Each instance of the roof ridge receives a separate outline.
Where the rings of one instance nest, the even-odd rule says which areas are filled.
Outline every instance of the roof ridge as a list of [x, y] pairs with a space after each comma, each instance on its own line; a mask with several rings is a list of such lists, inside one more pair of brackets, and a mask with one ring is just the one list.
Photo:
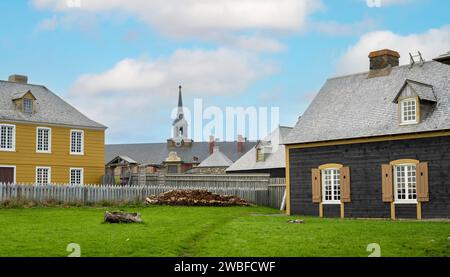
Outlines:
[[[330, 80], [341, 79], [353, 76], [363, 75], [367, 74], [371, 72], [370, 70], [366, 70], [366, 71], [359, 72], [351, 74], [347, 74], [333, 77], [328, 78], [327, 80]], [[406, 67], [411, 66], [410, 64], [405, 64], [403, 65], [392, 67], [392, 71], [393, 70]], [[432, 63], [436, 63], [436, 61], [432, 60], [428, 61], [425, 61], [424, 64]]]

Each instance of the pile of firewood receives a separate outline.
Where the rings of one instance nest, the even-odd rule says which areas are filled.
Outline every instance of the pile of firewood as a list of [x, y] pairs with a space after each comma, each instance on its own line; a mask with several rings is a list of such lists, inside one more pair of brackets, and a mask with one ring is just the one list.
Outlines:
[[210, 192], [206, 190], [172, 190], [161, 194], [157, 196], [151, 196], [146, 198], [146, 205], [161, 205], [184, 206], [220, 206], [224, 207], [229, 206], [247, 206], [250, 204], [242, 199], [236, 196], [227, 196], [215, 194]]

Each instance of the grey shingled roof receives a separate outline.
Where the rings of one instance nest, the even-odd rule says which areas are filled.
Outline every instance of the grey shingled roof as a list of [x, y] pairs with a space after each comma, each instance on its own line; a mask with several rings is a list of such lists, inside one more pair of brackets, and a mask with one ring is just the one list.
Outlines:
[[225, 154], [220, 151], [220, 148], [217, 147], [212, 154], [203, 161], [198, 167], [201, 168], [222, 168], [220, 167], [226, 168], [233, 164], [233, 160], [232, 162]]
[[[23, 84], [6, 81], [0, 81], [0, 120], [6, 121], [21, 122], [43, 123], [79, 127], [105, 129], [107, 128], [103, 125], [98, 123], [88, 118], [76, 109], [49, 90], [43, 86], [27, 84]], [[24, 113], [17, 109], [13, 101], [19, 95], [23, 95], [28, 92], [29, 91], [36, 97], [35, 113], [31, 114]]]
[[[291, 144], [315, 142], [368, 137], [426, 132], [450, 129], [450, 66], [436, 61], [430, 61], [421, 66], [408, 66], [394, 67], [389, 76], [373, 78], [368, 78], [368, 72], [341, 77], [329, 79], [322, 88], [286, 139], [286, 144]], [[430, 111], [422, 115], [420, 124], [400, 126], [398, 118], [398, 106], [393, 101], [406, 80], [411, 80], [432, 86], [437, 102]]]
[[[195, 162], [194, 157], [198, 157], [198, 163], [200, 163], [210, 155], [209, 150], [209, 142], [193, 142], [192, 147], [180, 148], [169, 148], [166, 143], [129, 144], [125, 144], [105, 145], [105, 165], [117, 156], [127, 156], [141, 164], [161, 165], [165, 161], [171, 151], [175, 151], [182, 160], [184, 162], [191, 163]], [[244, 143], [244, 153], [239, 153], [237, 150], [237, 142], [215, 142], [219, 147], [221, 152], [225, 154], [231, 161], [235, 161], [241, 157], [246, 152], [254, 146], [257, 143], [248, 141]]]
[[260, 142], [263, 144], [267, 145], [268, 143], [272, 145], [273, 152], [267, 155], [264, 161], [260, 162], [256, 162], [256, 146], [250, 150], [242, 157], [229, 167], [226, 171], [229, 172], [244, 171], [266, 169], [281, 168], [285, 168], [285, 148], [283, 144], [285, 139], [293, 128], [280, 126]]

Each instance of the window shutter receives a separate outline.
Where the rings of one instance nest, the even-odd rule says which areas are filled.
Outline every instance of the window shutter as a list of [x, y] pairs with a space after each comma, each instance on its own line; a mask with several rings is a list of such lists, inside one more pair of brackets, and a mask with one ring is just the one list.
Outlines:
[[350, 171], [349, 167], [342, 167], [340, 171], [340, 178], [341, 198], [341, 202], [343, 203], [347, 203], [351, 202], [350, 191]]
[[429, 200], [429, 192], [428, 163], [419, 163], [417, 166], [416, 174], [417, 186], [417, 200], [420, 202], [428, 202]]
[[321, 187], [321, 173], [319, 169], [312, 169], [312, 199], [313, 203], [320, 203], [322, 202]]
[[393, 202], [393, 176], [392, 171], [393, 167], [390, 165], [382, 165], [382, 194], [383, 202]]

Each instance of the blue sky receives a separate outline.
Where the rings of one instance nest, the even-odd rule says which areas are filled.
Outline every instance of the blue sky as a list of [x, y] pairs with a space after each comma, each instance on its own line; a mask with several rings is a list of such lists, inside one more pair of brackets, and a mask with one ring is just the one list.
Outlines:
[[408, 62], [408, 52], [421, 51], [428, 60], [450, 50], [450, 24], [448, 15], [450, 1], [426, 0], [380, 0], [380, 7], [369, 7], [366, 0], [319, 1], [309, 0], [174, 0], [170, 1], [154, 0], [80, 0], [80, 7], [71, 7], [66, 0], [0, 1], [0, 79], [6, 79], [10, 74], [19, 73], [28, 75], [31, 83], [45, 85], [92, 118], [108, 126], [107, 143], [154, 142], [163, 141], [170, 136], [171, 111], [176, 102], [178, 84], [184, 85], [185, 105], [192, 108], [194, 98], [202, 98], [204, 106], [233, 107], [280, 107], [280, 124], [293, 125], [328, 77], [367, 70], [368, 65], [367, 54], [374, 49], [391, 48], [400, 52], [403, 64]]

